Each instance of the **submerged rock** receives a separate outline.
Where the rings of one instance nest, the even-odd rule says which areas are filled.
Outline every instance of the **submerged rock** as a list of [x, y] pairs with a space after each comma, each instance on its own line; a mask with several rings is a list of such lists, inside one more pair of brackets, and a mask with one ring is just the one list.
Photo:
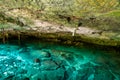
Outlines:
[[56, 70], [58, 66], [56, 63], [50, 60], [45, 60], [47, 61], [42, 61], [41, 64], [41, 69], [44, 70]]
[[94, 69], [92, 68], [84, 68], [86, 69], [82, 68], [84, 69], [80, 69], [77, 71], [78, 73], [76, 76], [77, 79], [80, 80], [88, 80], [92, 73], [93, 75], [94, 73]]
[[33, 61], [36, 63], [40, 63], [40, 59], [38, 58], [37, 58]]
[[36, 51], [32, 51], [31, 55], [37, 57], [43, 58], [47, 58], [51, 57], [51, 53], [49, 51], [43, 50], [34, 50]]
[[43, 50], [41, 53], [42, 56], [47, 57], [51, 57], [51, 53], [48, 51]]
[[12, 76], [9, 76], [3, 79], [6, 80], [13, 80], [13, 79], [15, 75], [10, 75]]
[[[21, 54], [21, 52], [23, 48], [19, 49], [21, 51], [18, 51], [18, 48], [5, 47], [0, 50], [0, 80], [42, 80], [115, 80], [113, 79], [119, 80], [120, 78], [119, 64], [120, 60], [118, 54], [110, 54], [106, 52], [104, 54], [103, 52], [95, 54], [91, 54], [91, 47], [90, 50], [85, 48], [86, 49], [81, 49], [83, 50], [77, 48], [73, 49], [69, 48], [70, 47], [69, 45], [66, 49], [66, 45], [64, 48], [63, 46], [58, 48], [58, 47], [52, 45], [51, 47], [49, 44], [50, 48], [46, 49], [39, 49], [38, 46], [36, 50], [36, 44], [34, 48], [32, 43], [32, 48], [30, 44], [29, 50], [27, 50], [27, 53], [23, 51]], [[112, 62], [110, 59], [109, 61], [108, 55], [110, 57], [111, 55]], [[104, 60], [102, 59], [103, 57], [104, 55]], [[105, 56], [106, 53], [108, 56]], [[4, 47], [2, 46], [0, 45], [0, 47]], [[12, 51], [10, 50], [13, 49]], [[25, 55], [20, 55], [23, 54]], [[46, 45], [48, 45], [47, 43]]]
[[40, 77], [41, 80], [66, 80], [62, 77], [64, 77], [64, 69], [60, 68], [56, 70], [49, 70], [51, 71], [45, 70], [47, 71], [43, 71], [38, 75], [42, 75]]
[[89, 62], [88, 63], [82, 64], [79, 66], [82, 68], [94, 68], [96, 66], [94, 65]]
[[115, 78], [111, 72], [107, 69], [103, 67], [97, 67], [95, 68], [95, 72], [94, 76], [95, 76], [94, 80], [114, 80]]
[[27, 78], [22, 79], [25, 80], [30, 80], [30, 79], [26, 77]]

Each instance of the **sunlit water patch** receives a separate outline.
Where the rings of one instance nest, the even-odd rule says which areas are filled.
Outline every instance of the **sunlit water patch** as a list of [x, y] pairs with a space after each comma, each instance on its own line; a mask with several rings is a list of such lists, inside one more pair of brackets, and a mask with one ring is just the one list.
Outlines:
[[54, 44], [41, 42], [34, 42], [32, 43], [28, 42], [20, 44], [16, 43], [14, 43], [0, 44], [0, 80], [120, 80], [120, 56], [119, 51], [108, 49], [107, 50], [99, 49], [99, 47], [94, 47], [94, 48], [90, 46], [85, 47], [83, 46], [78, 47], [72, 46], [69, 45], [69, 46]]

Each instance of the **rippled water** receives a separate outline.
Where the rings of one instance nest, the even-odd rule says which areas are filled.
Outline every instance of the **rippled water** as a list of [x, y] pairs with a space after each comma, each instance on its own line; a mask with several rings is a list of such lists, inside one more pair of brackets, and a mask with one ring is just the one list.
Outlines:
[[82, 45], [78, 47], [73, 46], [69, 45], [64, 45], [42, 42], [22, 42], [21, 44], [16, 42], [8, 42], [10, 43], [2, 44], [1, 42], [0, 47], [0, 80], [120, 80], [120, 54], [119, 50], [116, 50], [112, 48], [107, 48], [103, 47], [103, 48], [96, 46], [90, 45], [92, 46], [90, 46], [86, 44], [84, 46]]

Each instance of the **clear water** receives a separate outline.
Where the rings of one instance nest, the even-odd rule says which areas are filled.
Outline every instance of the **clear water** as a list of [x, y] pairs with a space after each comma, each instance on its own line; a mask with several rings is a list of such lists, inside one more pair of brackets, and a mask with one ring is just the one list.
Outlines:
[[8, 42], [10, 43], [2, 44], [1, 42], [0, 47], [0, 80], [120, 80], [120, 54], [119, 50], [108, 48], [107, 49], [103, 47], [104, 48], [93, 46], [94, 45], [88, 46], [90, 45], [81, 46], [77, 47], [68, 45], [68, 46], [53, 43], [39, 42], [23, 42], [20, 44], [19, 44], [16, 42]]

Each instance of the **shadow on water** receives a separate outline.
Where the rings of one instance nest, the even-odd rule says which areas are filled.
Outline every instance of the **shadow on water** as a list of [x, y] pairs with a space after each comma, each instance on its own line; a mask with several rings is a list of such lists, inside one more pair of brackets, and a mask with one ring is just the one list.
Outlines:
[[15, 40], [11, 40], [13, 41], [6, 42], [6, 44], [0, 43], [0, 80], [120, 80], [120, 52], [118, 47], [114, 47], [102, 46], [95, 45], [83, 43], [81, 45], [77, 46], [69, 45], [65, 45], [60, 43], [40, 41], [23, 41], [19, 42]]

